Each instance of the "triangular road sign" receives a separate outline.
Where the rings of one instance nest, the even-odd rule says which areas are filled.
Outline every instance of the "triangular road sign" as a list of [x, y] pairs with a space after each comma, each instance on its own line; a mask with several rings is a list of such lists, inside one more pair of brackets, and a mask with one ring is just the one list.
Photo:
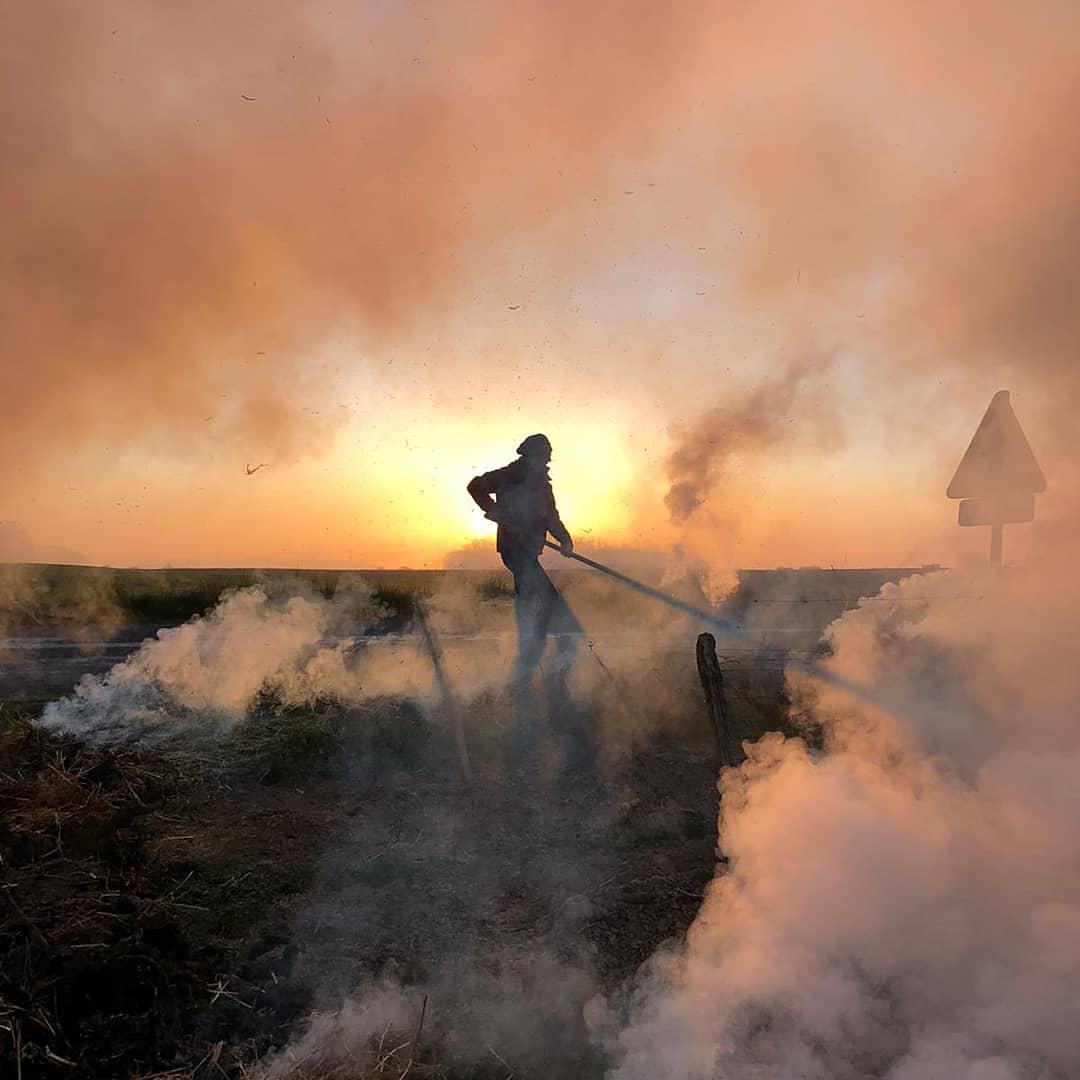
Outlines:
[[995, 394], [947, 489], [947, 497], [990, 499], [1039, 493], [1046, 489], [1046, 479], [1038, 464], [1009, 402], [1009, 391], [1002, 390]]

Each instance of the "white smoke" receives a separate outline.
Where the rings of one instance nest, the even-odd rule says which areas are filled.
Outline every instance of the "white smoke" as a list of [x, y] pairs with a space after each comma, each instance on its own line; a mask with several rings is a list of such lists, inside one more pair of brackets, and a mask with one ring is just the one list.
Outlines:
[[558, 1075], [566, 1075], [589, 1049], [581, 1004], [596, 995], [597, 983], [587, 952], [575, 959], [562, 958], [541, 944], [531, 944], [513, 951], [493, 948], [483, 953], [448, 954], [437, 975], [426, 985], [406, 987], [389, 974], [359, 988], [337, 1008], [313, 1013], [299, 1038], [261, 1063], [260, 1080], [336, 1075], [335, 1070], [350, 1066], [372, 1071], [394, 1046], [405, 1047], [418, 1029], [418, 1017], [424, 1015], [427, 1042], [434, 1041], [450, 1061], [502, 1069], [500, 1076], [524, 1067], [524, 1075], [540, 1075], [539, 1069], [555, 1067]]
[[[406, 698], [432, 705], [441, 701], [429, 650], [415, 623], [388, 634], [377, 625], [386, 613], [362, 578], [340, 581], [332, 598], [326, 599], [299, 580], [250, 587], [226, 593], [215, 608], [175, 628], [164, 628], [103, 675], [84, 675], [71, 694], [47, 705], [39, 723], [49, 729], [66, 731], [97, 742], [227, 731], [246, 718], [262, 694], [288, 708], [329, 701], [348, 707], [379, 698]], [[517, 648], [512, 596], [482, 597], [472, 584], [449, 575], [433, 596], [421, 600], [451, 690], [458, 703], [470, 703], [504, 688]], [[597, 685], [606, 688], [612, 672], [594, 661], [602, 655], [627, 681], [675, 640], [683, 648], [688, 632], [685, 622], [649, 601], [642, 601], [628, 620], [628, 601], [606, 582], [580, 574], [564, 588], [572, 607], [582, 612], [590, 634], [582, 641], [572, 678], [577, 692], [588, 696]], [[618, 743], [632, 736], [622, 715]]]
[[870, 685], [890, 709], [879, 713], [805, 678], [791, 680], [795, 706], [823, 729], [827, 753], [812, 752], [803, 741], [767, 737], [751, 748], [748, 762], [722, 776], [721, 844], [731, 863], [715, 878], [684, 946], [654, 958], [621, 1016], [598, 1009], [591, 1020], [613, 1059], [617, 1080], [723, 1077], [887, 1077], [891, 1080], [982, 1080], [1080, 1076], [1080, 844], [1075, 823], [1080, 819], [1080, 668], [1074, 658], [1080, 627], [1080, 586], [1066, 564], [1061, 574], [948, 572], [908, 579], [839, 619], [830, 630], [834, 671]]
[[395, 980], [384, 977], [372, 984], [362, 995], [346, 1000], [339, 1010], [313, 1013], [301, 1038], [265, 1060], [260, 1075], [263, 1080], [276, 1080], [298, 1070], [332, 1068], [343, 1059], [376, 1068], [394, 1055], [395, 1043], [400, 1050], [407, 1044], [399, 1042], [402, 1033], [417, 1024], [417, 1018], [423, 1008], [418, 994], [410, 994]]
[[[228, 593], [212, 611], [159, 633], [103, 676], [85, 675], [71, 695], [44, 707], [42, 727], [73, 732], [94, 740], [143, 738], [198, 729], [204, 732], [229, 729], [245, 717], [261, 693], [268, 692], [285, 706], [330, 700], [346, 705], [388, 696], [430, 699], [435, 692], [431, 656], [415, 634], [367, 636], [363, 625], [381, 614], [365, 584], [354, 581], [339, 587], [332, 600], [310, 592], [278, 596], [259, 586]], [[471, 694], [484, 681], [501, 677], [507, 635], [476, 634], [476, 604], [457, 592], [448, 592], [431, 601], [431, 622], [439, 635], [451, 640], [456, 687]]]

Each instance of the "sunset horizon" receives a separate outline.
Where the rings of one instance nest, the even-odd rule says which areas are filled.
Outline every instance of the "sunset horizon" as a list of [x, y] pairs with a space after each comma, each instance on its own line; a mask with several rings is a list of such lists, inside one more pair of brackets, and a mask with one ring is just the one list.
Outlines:
[[1055, 135], [1075, 96], [1067, 33], [1053, 34], [1002, 4], [987, 9], [972, 41], [967, 16], [833, 7], [829, 19], [791, 12], [783, 26], [761, 11], [624, 11], [617, 45], [600, 47], [609, 27], [605, 6], [481, 5], [469, 15], [431, 9], [299, 12], [273, 3], [253, 23], [241, 5], [158, 14], [117, 1], [76, 12], [50, 1], [15, 15], [3, 90], [20, 108], [7, 119], [6, 203], [16, 207], [4, 269], [5, 374], [14, 407], [0, 433], [0, 559], [61, 550], [93, 564], [436, 566], [451, 552], [492, 534], [464, 490], [473, 474], [505, 464], [528, 432], [547, 431], [555, 447], [551, 470], [563, 515], [580, 542], [667, 551], [723, 566], [958, 563], [986, 547], [976, 530], [960, 529], [944, 489], [993, 393], [1006, 388], [1050, 482], [1033, 524], [1011, 529], [1007, 551], [1019, 558], [1072, 518], [1078, 481], [1071, 437], [1078, 324], [1068, 282], [1072, 154]]

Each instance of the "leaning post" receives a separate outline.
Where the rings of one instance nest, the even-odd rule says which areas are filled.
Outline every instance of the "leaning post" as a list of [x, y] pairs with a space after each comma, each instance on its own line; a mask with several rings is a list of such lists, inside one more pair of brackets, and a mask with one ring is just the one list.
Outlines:
[[416, 620], [433, 668], [436, 685], [440, 693], [444, 711], [453, 727], [461, 771], [465, 782], [471, 781], [472, 772], [461, 714], [445, 673], [441, 652], [437, 641], [431, 630], [424, 603], [422, 598], [417, 597], [415, 601]]
[[730, 749], [731, 737], [723, 677], [716, 651], [716, 643], [714, 635], [705, 631], [698, 636], [696, 650], [698, 672], [707, 708], [717, 744], [721, 768], [734, 765], [733, 756]]

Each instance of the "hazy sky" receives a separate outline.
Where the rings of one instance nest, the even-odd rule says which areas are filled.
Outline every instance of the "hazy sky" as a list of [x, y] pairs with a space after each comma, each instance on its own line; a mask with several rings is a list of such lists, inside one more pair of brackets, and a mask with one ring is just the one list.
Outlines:
[[987, 547], [986, 530], [960, 530], [944, 489], [993, 392], [1006, 387], [1050, 482], [1034, 525], [1008, 530], [1007, 557], [1076, 511], [1074, 432], [1080, 333], [1080, 10], [1075, 3], [750, 3], [537, 2], [157, 5], [40, 0], [9, 11], [0, 50], [0, 201], [6, 212], [0, 267], [0, 362], [7, 406], [1, 431], [0, 558], [55, 558], [61, 549], [92, 562], [147, 565], [439, 566], [447, 552], [491, 533], [463, 489], [472, 474], [508, 461], [521, 437], [541, 429], [556, 444], [552, 471], [563, 515], [580, 544], [680, 548], [723, 565], [877, 565], [952, 561]]

